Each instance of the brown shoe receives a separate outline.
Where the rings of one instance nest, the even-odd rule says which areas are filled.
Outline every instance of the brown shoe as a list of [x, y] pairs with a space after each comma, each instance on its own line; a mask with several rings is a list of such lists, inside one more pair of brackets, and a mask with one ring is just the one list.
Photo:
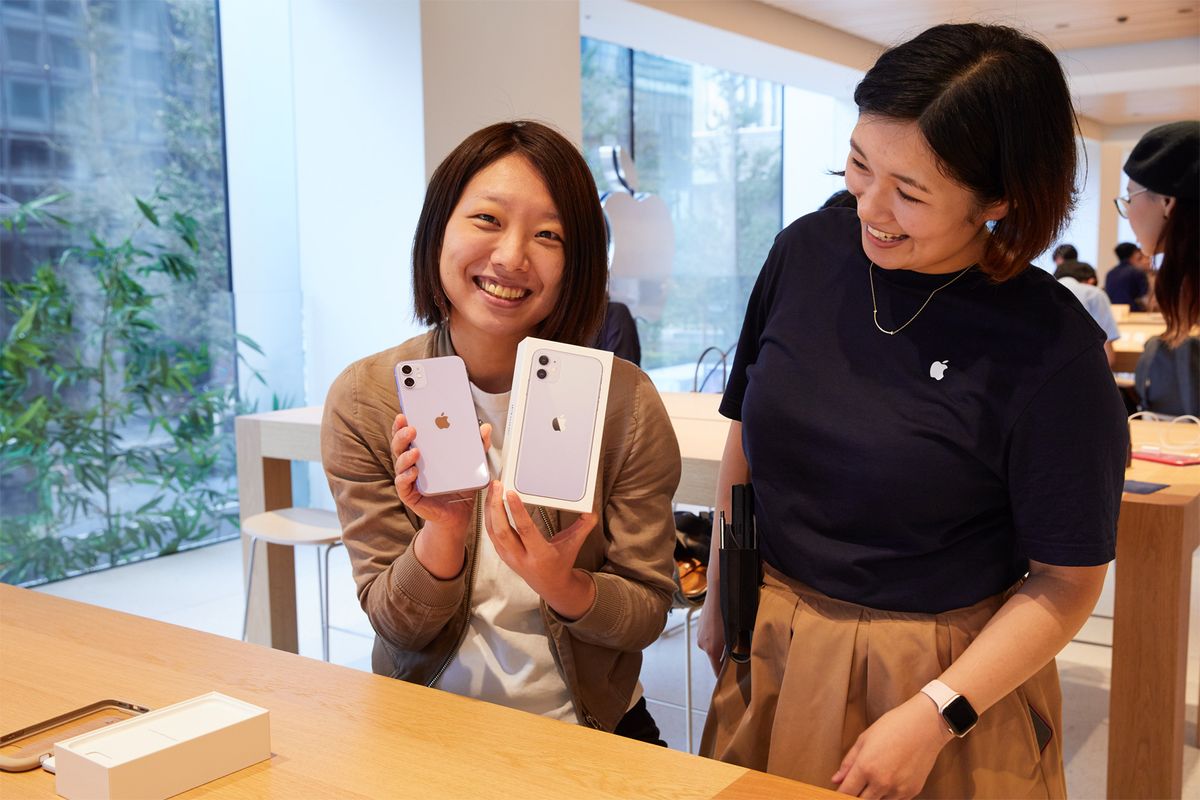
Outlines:
[[691, 558], [684, 561], [676, 561], [678, 584], [680, 588], [680, 592], [688, 603], [695, 604], [702, 602], [705, 596], [707, 587], [706, 567], [697, 559]]

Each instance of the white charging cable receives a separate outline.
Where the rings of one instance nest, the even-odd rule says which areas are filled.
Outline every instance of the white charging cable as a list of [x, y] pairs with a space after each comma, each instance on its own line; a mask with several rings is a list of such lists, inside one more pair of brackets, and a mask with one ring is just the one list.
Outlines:
[[[1155, 453], [1167, 453], [1200, 458], [1200, 418], [1193, 415], [1185, 415], [1174, 417], [1141, 410], [1129, 416], [1129, 421], [1141, 420], [1169, 422], [1168, 426], [1159, 431], [1159, 445], [1143, 444], [1136, 448], [1136, 452]], [[1172, 434], [1182, 430], [1180, 423], [1191, 427], [1192, 434], [1189, 441], [1178, 441]]]

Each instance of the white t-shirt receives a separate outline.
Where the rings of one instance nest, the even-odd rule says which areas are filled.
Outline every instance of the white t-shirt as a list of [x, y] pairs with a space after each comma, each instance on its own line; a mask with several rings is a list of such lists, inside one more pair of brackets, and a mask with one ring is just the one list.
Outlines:
[[[480, 534], [473, 587], [471, 591], [471, 614], [463, 643], [436, 686], [440, 689], [564, 721], [577, 722], [570, 692], [556, 665], [540, 608], [540, 597], [527, 583], [500, 559], [485, 529]], [[492, 425], [492, 446], [487, 455], [492, 477], [499, 477], [510, 393], [488, 394], [472, 384], [471, 389], [479, 419]]]

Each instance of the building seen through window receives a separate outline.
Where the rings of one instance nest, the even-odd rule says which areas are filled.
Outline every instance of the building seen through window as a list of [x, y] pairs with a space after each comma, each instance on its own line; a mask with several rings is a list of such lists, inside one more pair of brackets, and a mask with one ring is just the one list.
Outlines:
[[[619, 145], [634, 157], [639, 178], [637, 190], [660, 196], [671, 210], [677, 248], [658, 314], [638, 320], [644, 366], [661, 390], [691, 389], [697, 357], [710, 345], [726, 351], [736, 342], [749, 293], [770, 245], [782, 225], [783, 85], [709, 67], [670, 59], [584, 37], [581, 44], [584, 150], [602, 192], [607, 184], [598, 155], [601, 145]], [[719, 369], [706, 385], [708, 389], [719, 389]]]
[[[0, 469], [0, 581], [29, 584], [184, 548], [236, 533], [231, 430], [237, 395], [227, 232], [219, 57], [215, 0], [0, 0], [0, 223], [0, 273], [6, 289], [0, 328], [4, 346], [0, 385], [0, 425], [6, 436]], [[54, 197], [31, 216], [28, 204]]]

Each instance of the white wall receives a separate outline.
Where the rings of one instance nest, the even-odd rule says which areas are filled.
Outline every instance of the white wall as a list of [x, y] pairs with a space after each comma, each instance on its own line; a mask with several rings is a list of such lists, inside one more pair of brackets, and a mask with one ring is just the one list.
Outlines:
[[552, 124], [578, 145], [582, 143], [579, 4], [574, 0], [523, 0], [519, 2], [496, 2], [492, 0], [424, 0], [420, 5], [425, 98], [424, 119], [426, 175], [430, 176], [440, 161], [471, 132], [495, 122], [527, 117]]
[[[580, 0], [581, 17], [579, 31], [582, 35], [671, 58], [710, 66], [833, 96], [849, 99], [865, 71], [799, 51], [671, 14], [631, 0]], [[714, 21], [725, 20], [730, 25], [760, 4], [746, 3], [740, 10], [737, 3], [702, 3], [679, 3], [680, 12], [693, 5], [703, 11], [728, 12], [725, 16], [714, 16]], [[801, 28], [822, 27], [779, 11], [785, 24]], [[764, 7], [768, 14], [779, 10]], [[872, 53], [880, 48], [867, 46]]]
[[420, 329], [413, 323], [409, 249], [424, 190], [424, 149], [419, 115], [422, 107], [420, 17], [417, 0], [291, 0], [296, 140], [297, 207], [304, 333], [306, 402], [321, 404], [334, 377], [351, 361], [401, 342]]
[[788, 86], [784, 91], [783, 186], [783, 225], [786, 226], [796, 219], [819, 208], [834, 192], [845, 188], [844, 177], [827, 175], [830, 170], [843, 170], [849, 149], [848, 142], [857, 118], [857, 109], [852, 100], [837, 98]]
[[1100, 204], [1105, 201], [1111, 205], [1111, 199], [1102, 199], [1101, 194], [1103, 162], [1100, 142], [1089, 138], [1077, 139], [1079, 151], [1076, 185], [1079, 191], [1075, 210], [1066, 229], [1056, 243], [1034, 263], [1053, 273], [1054, 265], [1051, 256], [1054, 247], [1061, 243], [1069, 243], [1075, 246], [1079, 253], [1079, 260], [1093, 265], [1099, 272], [1107, 267], [1111, 249], [1105, 255], [1100, 252], [1099, 237], [1101, 213]]
[[[262, 409], [269, 409], [272, 392], [294, 405], [320, 404], [333, 378], [351, 361], [402, 341], [419, 330], [412, 320], [409, 249], [424, 190], [420, 24], [418, 0], [256, 0], [221, 4], [221, 21], [232, 259], [237, 329], [262, 344], [266, 359], [258, 359], [269, 386], [257, 394]], [[318, 465], [295, 484], [297, 502], [329, 506], [324, 479]]]
[[272, 393], [301, 405], [305, 400], [303, 339], [302, 335], [293, 110], [289, 0], [257, 0], [253, 3], [237, 2], [221, 4], [220, 30], [223, 66], [227, 170], [233, 288], [237, 331], [254, 339], [265, 350], [265, 358], [246, 353], [252, 364], [263, 372], [268, 388], [249, 381], [242, 367], [241, 390], [263, 410], [270, 409]]

